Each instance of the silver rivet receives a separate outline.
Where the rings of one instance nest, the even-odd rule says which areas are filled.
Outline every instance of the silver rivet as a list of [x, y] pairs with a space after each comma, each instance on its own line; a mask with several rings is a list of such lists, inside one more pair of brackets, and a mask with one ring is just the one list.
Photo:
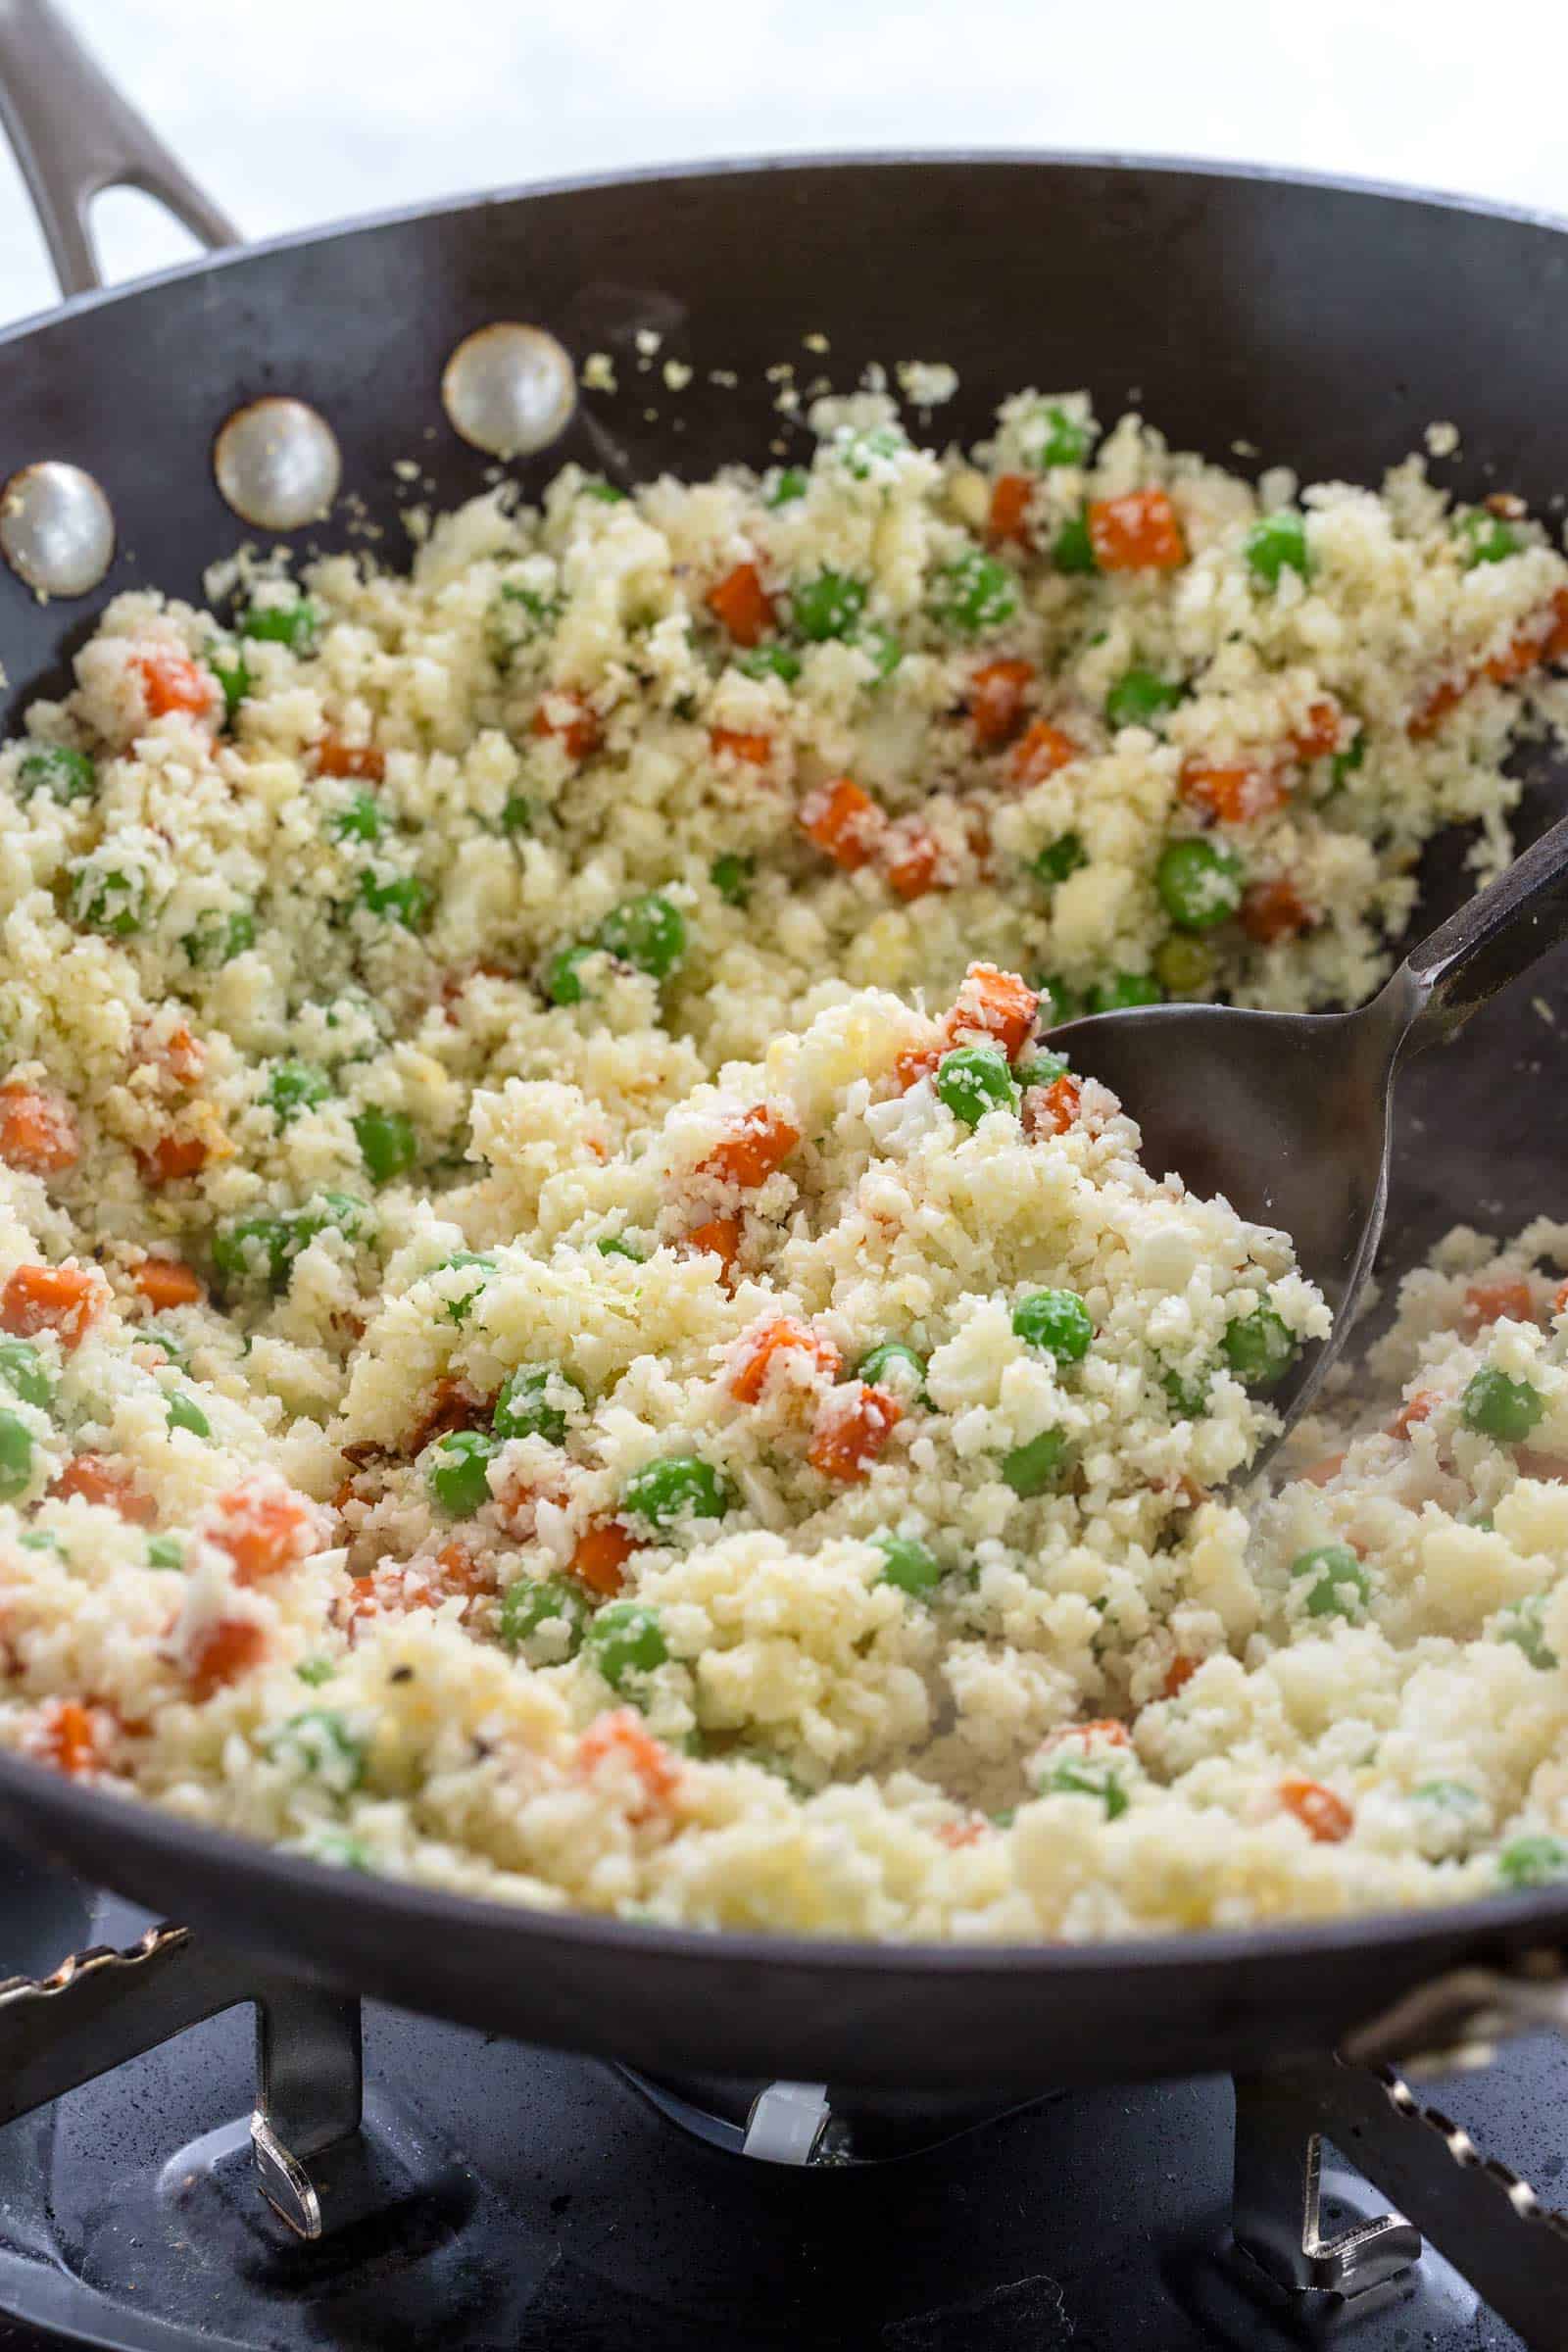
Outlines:
[[559, 438], [577, 405], [575, 375], [570, 356], [554, 336], [539, 327], [502, 320], [473, 332], [456, 347], [442, 375], [442, 402], [454, 429], [467, 442], [491, 455], [507, 459], [537, 453]]
[[83, 595], [99, 584], [111, 564], [115, 547], [115, 521], [107, 497], [93, 477], [71, 464], [43, 461], [24, 467], [12, 476], [0, 493], [0, 551], [18, 575], [40, 596], [73, 597]]
[[218, 434], [214, 454], [214, 472], [222, 498], [242, 519], [266, 530], [291, 531], [327, 515], [341, 479], [341, 459], [336, 437], [324, 418], [308, 404], [289, 398], [268, 396], [232, 413]]

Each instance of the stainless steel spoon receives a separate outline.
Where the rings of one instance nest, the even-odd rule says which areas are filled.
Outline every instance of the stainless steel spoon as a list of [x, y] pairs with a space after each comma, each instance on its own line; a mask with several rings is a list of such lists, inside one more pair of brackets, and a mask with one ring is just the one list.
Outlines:
[[1154, 1175], [1175, 1171], [1199, 1194], [1221, 1193], [1247, 1218], [1284, 1229], [1294, 1239], [1302, 1270], [1321, 1288], [1335, 1314], [1330, 1339], [1302, 1354], [1270, 1398], [1289, 1428], [1302, 1415], [1346, 1343], [1376, 1255], [1388, 1194], [1394, 1078], [1406, 1055], [1453, 1035], [1469, 1016], [1568, 935], [1568, 823], [1565, 816], [1529, 847], [1500, 877], [1420, 943], [1371, 1002], [1349, 1013], [1290, 1015], [1198, 1004], [1164, 1005], [1091, 1016], [1053, 1029], [1051, 1043], [1068, 1053], [1073, 1068], [1110, 1086], [1143, 1129], [1143, 1162]]

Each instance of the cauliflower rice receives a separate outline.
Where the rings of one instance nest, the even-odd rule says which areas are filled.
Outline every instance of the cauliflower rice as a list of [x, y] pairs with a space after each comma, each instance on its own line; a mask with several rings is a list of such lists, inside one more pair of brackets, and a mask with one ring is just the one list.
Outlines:
[[1102, 438], [1082, 397], [1022, 394], [973, 456], [916, 449], [879, 396], [821, 405], [813, 466], [619, 491], [567, 467], [533, 513], [496, 493], [433, 523], [405, 577], [346, 558], [247, 571], [228, 620], [142, 592], [118, 597], [75, 659], [75, 688], [0, 754], [0, 1742], [68, 1773], [335, 1863], [525, 1903], [692, 1924], [876, 1936], [1075, 1938], [1448, 1901], [1567, 1873], [1568, 1227], [1538, 1225], [1505, 1250], [1463, 1230], [1416, 1276], [1370, 1366], [1378, 1396], [1279, 1492], [1232, 1497], [1274, 1419], [1267, 1392], [1330, 1319], [1287, 1240], [1143, 1169], [1135, 1114], [1050, 1050], [1054, 1019], [1170, 994], [1300, 1008], [1364, 998], [1388, 968], [1428, 837], [1470, 821], [1482, 878], [1508, 857], [1509, 746], [1568, 720], [1568, 563], [1507, 501], [1455, 514], [1413, 459], [1377, 491], [1234, 478], [1128, 417]]

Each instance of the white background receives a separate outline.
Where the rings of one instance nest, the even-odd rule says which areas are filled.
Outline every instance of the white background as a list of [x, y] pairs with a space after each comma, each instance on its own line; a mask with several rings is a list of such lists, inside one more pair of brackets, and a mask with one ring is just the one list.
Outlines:
[[[766, 151], [927, 145], [1054, 147], [1253, 159], [1450, 188], [1568, 213], [1568, 14], [1551, 0], [1522, 7], [1468, 0], [969, 0], [898, 9], [837, 0], [73, 0], [70, 16], [113, 74], [249, 236], [454, 192], [629, 165]], [[40, 309], [54, 285], [14, 167], [0, 154], [0, 318]], [[178, 259], [184, 242], [141, 198], [107, 197], [95, 223], [115, 276]], [[758, 269], [765, 270], [768, 222], [758, 220]]]

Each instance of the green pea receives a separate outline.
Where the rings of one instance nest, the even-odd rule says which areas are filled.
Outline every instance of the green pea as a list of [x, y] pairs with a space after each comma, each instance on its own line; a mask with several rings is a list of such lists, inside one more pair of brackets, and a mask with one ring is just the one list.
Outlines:
[[1107, 1822], [1115, 1819], [1128, 1810], [1129, 1800], [1115, 1766], [1070, 1757], [1062, 1757], [1043, 1771], [1035, 1784], [1039, 1794], [1071, 1793], [1093, 1797], [1102, 1801]]
[[1052, 1427], [1011, 1450], [1003, 1458], [1002, 1479], [1022, 1498], [1032, 1498], [1051, 1490], [1057, 1484], [1066, 1459], [1068, 1442], [1064, 1431]]
[[625, 490], [614, 484], [603, 479], [584, 481], [581, 487], [581, 496], [600, 503], [610, 504], [626, 502], [628, 495]]
[[808, 487], [808, 475], [800, 467], [789, 466], [778, 469], [764, 495], [764, 503], [771, 509], [776, 509], [800, 499], [806, 495]]
[[146, 889], [142, 878], [119, 868], [100, 866], [88, 860], [74, 869], [71, 892], [71, 912], [75, 923], [104, 935], [119, 938], [132, 936], [142, 928], [145, 915]]
[[564, 1388], [578, 1394], [580, 1385], [559, 1368], [526, 1364], [514, 1370], [504, 1384], [497, 1400], [492, 1425], [496, 1438], [502, 1441], [539, 1435], [558, 1446], [565, 1438], [568, 1417], [565, 1403], [559, 1401]]
[[932, 613], [940, 624], [974, 637], [1003, 627], [1018, 609], [1017, 580], [1005, 563], [978, 548], [971, 548], [941, 567], [935, 577]]
[[1193, 1421], [1207, 1412], [1208, 1375], [1187, 1376], [1174, 1369], [1167, 1369], [1161, 1376], [1161, 1387], [1177, 1418]]
[[500, 1601], [499, 1630], [502, 1645], [514, 1653], [552, 1621], [564, 1621], [567, 1636], [564, 1655], [574, 1655], [580, 1646], [590, 1612], [583, 1592], [566, 1576], [556, 1576], [539, 1579], [522, 1578], [509, 1586]]
[[290, 1060], [272, 1065], [261, 1099], [272, 1111], [280, 1128], [285, 1126], [302, 1110], [316, 1107], [327, 1101], [332, 1093], [332, 1083], [327, 1073], [316, 1065]]
[[1359, 1615], [1367, 1602], [1370, 1588], [1367, 1574], [1356, 1554], [1347, 1544], [1329, 1544], [1304, 1551], [1292, 1560], [1290, 1572], [1293, 1579], [1311, 1579], [1305, 1593], [1305, 1609], [1311, 1617], [1343, 1616], [1351, 1618]]
[[1080, 1361], [1088, 1352], [1094, 1339], [1094, 1326], [1080, 1296], [1066, 1289], [1046, 1289], [1028, 1295], [1019, 1300], [1011, 1313], [1011, 1330], [1028, 1346], [1048, 1351], [1063, 1362]]
[[1125, 971], [1116, 974], [1107, 982], [1094, 985], [1087, 994], [1086, 1007], [1087, 1012], [1098, 1013], [1137, 1007], [1162, 1002], [1164, 992], [1152, 974]]
[[1446, 1809], [1463, 1812], [1479, 1810], [1481, 1800], [1476, 1791], [1465, 1784], [1440, 1779], [1419, 1785], [1410, 1792], [1415, 1800], [1434, 1804]]
[[1154, 877], [1156, 894], [1172, 922], [1185, 929], [1199, 931], [1212, 927], [1234, 915], [1241, 903], [1244, 886], [1242, 866], [1238, 857], [1208, 840], [1190, 838], [1168, 843], [1160, 855]]
[[167, 1361], [188, 1370], [188, 1348], [178, 1337], [163, 1326], [152, 1324], [142, 1327], [139, 1335], [142, 1342], [157, 1347]]
[[210, 1439], [212, 1432], [207, 1415], [192, 1398], [180, 1392], [169, 1394], [166, 1399], [168, 1423], [170, 1428], [183, 1430], [200, 1439]]
[[1088, 526], [1087, 514], [1081, 513], [1063, 524], [1053, 545], [1052, 556], [1056, 568], [1067, 574], [1094, 574], [1099, 567]]
[[31, 748], [22, 759], [19, 771], [21, 783], [28, 793], [43, 790], [64, 806], [92, 797], [96, 790], [96, 772], [93, 761], [83, 753], [65, 746], [44, 745]]
[[1047, 404], [1043, 412], [1043, 435], [1034, 451], [1032, 464], [1044, 470], [1059, 466], [1081, 466], [1087, 462], [1095, 440], [1095, 428], [1089, 421], [1071, 416], [1057, 404]]
[[299, 597], [292, 603], [255, 604], [249, 607], [239, 621], [240, 634], [254, 640], [280, 643], [303, 655], [313, 652], [319, 623], [318, 609], [309, 598]]
[[1338, 788], [1349, 774], [1359, 769], [1364, 764], [1369, 739], [1363, 725], [1346, 748], [1331, 756], [1330, 764], [1334, 787]]
[[870, 660], [875, 673], [871, 685], [880, 686], [897, 670], [904, 659], [904, 648], [895, 634], [879, 624], [870, 624], [861, 629], [855, 640], [858, 649]]
[[1059, 836], [1040, 852], [1031, 863], [1030, 869], [1039, 880], [1049, 886], [1054, 886], [1089, 863], [1089, 856], [1081, 837], [1073, 830]]
[[799, 656], [783, 646], [764, 646], [735, 655], [732, 662], [744, 674], [757, 679], [775, 677], [787, 684], [792, 684], [800, 678], [802, 665]]
[[646, 1251], [625, 1236], [608, 1236], [597, 1240], [596, 1247], [601, 1255], [621, 1257], [635, 1263], [646, 1263]]
[[1016, 1065], [1014, 1075], [1021, 1089], [1048, 1088], [1068, 1072], [1068, 1059], [1064, 1054], [1054, 1053], [1038, 1053], [1029, 1059]]
[[336, 1829], [322, 1827], [313, 1831], [308, 1840], [299, 1849], [310, 1859], [322, 1865], [350, 1870], [368, 1876], [374, 1871], [370, 1851], [364, 1840]]
[[893, 1586], [912, 1597], [924, 1598], [940, 1584], [945, 1570], [927, 1546], [919, 1540], [882, 1531], [869, 1540], [873, 1547], [882, 1552], [885, 1564], [878, 1581]]
[[710, 870], [710, 879], [722, 898], [733, 906], [744, 908], [749, 901], [756, 860], [734, 854], [727, 854], [714, 860]]
[[359, 876], [359, 892], [361, 903], [368, 911], [393, 921], [412, 932], [418, 932], [426, 926], [433, 908], [434, 893], [431, 885], [417, 876], [408, 875], [382, 881], [367, 868]]
[[352, 1732], [344, 1717], [334, 1709], [306, 1709], [288, 1720], [270, 1736], [273, 1750], [288, 1750], [311, 1777], [318, 1780], [339, 1795], [348, 1796], [364, 1784], [368, 1761], [367, 1742]]
[[650, 1461], [631, 1475], [622, 1496], [623, 1514], [640, 1519], [662, 1533], [687, 1519], [722, 1518], [734, 1499], [727, 1480], [710, 1464], [695, 1455], [671, 1455]]
[[22, 1547], [31, 1550], [61, 1554], [62, 1547], [58, 1538], [52, 1531], [44, 1529], [28, 1529], [19, 1534], [17, 1541]]
[[213, 1260], [220, 1282], [231, 1288], [263, 1281], [274, 1289], [282, 1285], [293, 1250], [293, 1238], [289, 1222], [281, 1215], [258, 1215], [238, 1220], [220, 1231], [213, 1239]]
[[1519, 535], [1508, 522], [1479, 510], [1473, 510], [1460, 516], [1455, 524], [1455, 535], [1458, 540], [1463, 567], [1469, 569], [1481, 564], [1500, 562], [1518, 552], [1523, 543]]
[[189, 961], [199, 968], [211, 969], [220, 968], [253, 947], [255, 938], [254, 918], [249, 910], [241, 908], [226, 912], [210, 910], [199, 917], [196, 928], [182, 939], [181, 946]]
[[1254, 582], [1276, 589], [1285, 568], [1294, 569], [1303, 581], [1310, 576], [1311, 563], [1306, 540], [1304, 518], [1298, 514], [1283, 511], [1260, 517], [1249, 530], [1244, 551]]
[[1526, 1597], [1511, 1608], [1500, 1613], [1494, 1628], [1495, 1638], [1518, 1647], [1533, 1667], [1543, 1671], [1554, 1670], [1559, 1664], [1558, 1657], [1546, 1639], [1543, 1622], [1546, 1594], [1537, 1593]]
[[878, 465], [898, 459], [908, 451], [909, 445], [906, 434], [896, 425], [884, 424], [849, 433], [833, 446], [833, 457], [851, 477], [858, 480], [869, 479]]
[[37, 1349], [23, 1338], [0, 1338], [0, 1375], [20, 1400], [42, 1410], [47, 1410], [53, 1401], [53, 1385]]
[[888, 1340], [872, 1348], [857, 1366], [855, 1377], [863, 1383], [887, 1388], [902, 1397], [927, 1405], [930, 1401], [925, 1386], [926, 1358], [912, 1347], [904, 1341]]
[[1004, 1057], [995, 1046], [977, 1045], [955, 1049], [944, 1055], [937, 1068], [934, 1087], [939, 1098], [955, 1116], [971, 1128], [993, 1109], [1016, 1107], [1019, 1092]]
[[619, 1691], [629, 1678], [652, 1672], [666, 1661], [669, 1652], [656, 1609], [633, 1601], [617, 1601], [599, 1608], [588, 1626], [583, 1641], [583, 1649], [610, 1687]]
[[371, 1104], [354, 1117], [352, 1124], [366, 1169], [374, 1183], [383, 1184], [414, 1167], [418, 1157], [418, 1140], [411, 1117], [403, 1112]]
[[26, 1490], [31, 1481], [34, 1449], [31, 1434], [20, 1416], [10, 1410], [0, 1409], [0, 1500], [13, 1500]]
[[600, 926], [597, 942], [619, 959], [661, 980], [666, 978], [680, 960], [686, 946], [686, 926], [680, 910], [664, 896], [650, 891], [615, 907]]
[[1255, 1394], [1275, 1387], [1296, 1358], [1298, 1342], [1282, 1318], [1272, 1308], [1261, 1304], [1247, 1315], [1230, 1320], [1223, 1339], [1223, 1352], [1228, 1367], [1243, 1385]]
[[252, 693], [254, 681], [249, 668], [242, 656], [212, 645], [205, 654], [206, 662], [220, 686], [224, 705], [224, 727], [231, 729], [242, 702]]
[[1461, 1396], [1461, 1420], [1466, 1428], [1505, 1445], [1520, 1445], [1545, 1413], [1545, 1400], [1530, 1383], [1511, 1379], [1491, 1366], [1484, 1366], [1473, 1375]]
[[1159, 720], [1177, 708], [1185, 697], [1186, 687], [1182, 683], [1169, 681], [1145, 668], [1135, 666], [1127, 671], [1110, 687], [1104, 707], [1107, 725], [1116, 730], [1129, 727], [1155, 728]]
[[532, 827], [532, 807], [526, 799], [514, 795], [508, 798], [502, 808], [500, 821], [503, 831], [512, 836], [528, 834]]
[[590, 959], [603, 952], [595, 942], [579, 942], [559, 951], [546, 965], [543, 990], [553, 1004], [563, 1006], [581, 1003], [588, 994], [582, 976], [583, 968]]
[[1201, 997], [1213, 986], [1216, 966], [1213, 951], [1201, 938], [1191, 934], [1174, 933], [1164, 940], [1154, 954], [1153, 968], [1155, 978], [1167, 994], [1173, 997]]
[[309, 1687], [318, 1688], [334, 1678], [337, 1670], [335, 1663], [329, 1658], [318, 1656], [303, 1660], [297, 1663], [294, 1669], [295, 1676]]
[[1552, 1836], [1541, 1834], [1519, 1837], [1500, 1849], [1497, 1856], [1498, 1875], [1509, 1888], [1524, 1889], [1545, 1886], [1568, 1876], [1568, 1843]]
[[184, 1564], [183, 1544], [177, 1537], [166, 1534], [153, 1534], [146, 1539], [146, 1559], [150, 1567], [167, 1571], [180, 1571]]
[[443, 1300], [444, 1318], [459, 1326], [466, 1319], [488, 1277], [496, 1271], [496, 1259], [487, 1253], [461, 1250], [454, 1253], [433, 1271], [456, 1269], [473, 1270], [477, 1277], [472, 1287]]
[[791, 594], [792, 622], [796, 635], [810, 642], [841, 640], [851, 635], [861, 619], [868, 595], [866, 582], [826, 568], [811, 579], [795, 585]]
[[334, 810], [329, 819], [330, 830], [336, 840], [374, 843], [382, 837], [385, 829], [385, 813], [375, 798], [369, 791], [358, 790], [339, 808]]
[[427, 1489], [434, 1502], [453, 1518], [471, 1518], [491, 1499], [486, 1470], [497, 1449], [497, 1442], [489, 1433], [476, 1430], [459, 1430], [440, 1438], [429, 1450], [425, 1475]]

